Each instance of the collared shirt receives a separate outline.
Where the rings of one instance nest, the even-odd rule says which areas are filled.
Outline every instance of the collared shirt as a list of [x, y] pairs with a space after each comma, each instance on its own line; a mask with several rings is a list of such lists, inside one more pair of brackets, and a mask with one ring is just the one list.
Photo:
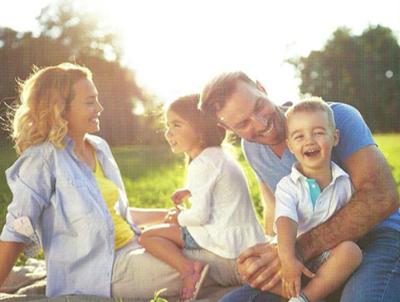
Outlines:
[[[6, 222], [0, 237], [2, 241], [24, 242], [28, 247], [38, 243], [35, 239], [39, 240], [45, 254], [47, 273], [46, 295], [50, 297], [68, 294], [84, 294], [104, 296], [111, 296], [111, 279], [114, 257], [114, 227], [112, 219], [90, 168], [76, 157], [73, 151], [74, 142], [67, 136], [65, 142], [66, 147], [60, 150], [50, 143], [45, 143], [28, 148], [6, 172], [7, 180], [13, 195], [12, 201], [8, 207]], [[105, 175], [117, 185], [120, 197], [115, 206], [118, 213], [128, 221], [134, 230], [138, 228], [132, 223], [128, 209], [128, 203], [120, 172], [109, 147], [103, 139], [92, 135], [86, 135], [87, 139], [94, 148]], [[36, 236], [27, 237], [16, 228], [16, 224], [21, 218], [29, 221]]]
[[188, 169], [187, 188], [191, 193], [191, 209], [183, 210], [178, 216], [178, 221], [181, 226], [185, 226], [198, 245], [205, 249], [225, 258], [236, 258], [243, 250], [256, 244], [265, 241], [265, 236], [261, 227], [257, 220], [250, 197], [244, 173], [236, 161], [223, 151], [222, 147], [210, 147], [203, 150], [189, 165]]
[[274, 228], [276, 233], [276, 222], [279, 217], [287, 217], [298, 223], [298, 228], [297, 235], [299, 236], [327, 220], [345, 204], [350, 200], [352, 193], [352, 185], [348, 174], [342, 170], [339, 166], [332, 162], [331, 164], [332, 172], [332, 180], [328, 186], [324, 188], [316, 200], [315, 206], [311, 203], [310, 189], [306, 177], [297, 170], [296, 165], [293, 165], [291, 174], [283, 178], [278, 184], [275, 193], [275, 215]]
[[[340, 132], [340, 139], [338, 145], [332, 149], [332, 160], [337, 164], [343, 168], [343, 162], [351, 155], [363, 148], [371, 145], [375, 145], [371, 132], [357, 109], [347, 104], [330, 102], [329, 105], [333, 111], [336, 125]], [[278, 157], [270, 148], [269, 146], [248, 141], [242, 140], [242, 147], [246, 158], [256, 175], [259, 182], [267, 184], [271, 191], [275, 192], [277, 183], [285, 176], [290, 174], [292, 165], [297, 161], [294, 156], [287, 147], [281, 157]], [[376, 226], [376, 228], [387, 227], [400, 231], [400, 208], [386, 219]]]

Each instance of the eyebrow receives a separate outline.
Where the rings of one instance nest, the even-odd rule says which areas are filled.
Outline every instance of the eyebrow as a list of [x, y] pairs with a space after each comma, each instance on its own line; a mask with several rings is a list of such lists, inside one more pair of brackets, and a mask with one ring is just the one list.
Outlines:
[[168, 124], [179, 123], [183, 123], [183, 122], [177, 119], [174, 119], [170, 121], [165, 120], [167, 121], [164, 122], [168, 125]]
[[290, 137], [292, 137], [297, 134], [302, 132], [302, 130], [297, 130], [293, 131], [291, 134], [290, 132]]
[[[301, 131], [303, 130], [300, 129], [296, 130], [291, 133], [290, 132], [290, 137], [292, 137], [297, 134], [303, 132]], [[313, 128], [313, 132], [315, 130], [320, 130], [327, 131], [327, 129], [323, 127], [317, 127]]]

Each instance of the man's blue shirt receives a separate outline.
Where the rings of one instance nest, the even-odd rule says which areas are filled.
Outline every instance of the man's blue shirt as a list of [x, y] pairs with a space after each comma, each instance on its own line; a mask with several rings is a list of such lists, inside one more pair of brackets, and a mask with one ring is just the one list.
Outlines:
[[[353, 153], [369, 145], [376, 145], [372, 137], [371, 132], [357, 109], [349, 105], [341, 103], [329, 103], [334, 113], [336, 127], [340, 132], [339, 144], [333, 149], [332, 160], [344, 169], [343, 162]], [[297, 160], [287, 147], [280, 158], [266, 145], [250, 142], [242, 139], [242, 146], [244, 154], [246, 158], [256, 175], [259, 181], [267, 184], [274, 193], [277, 183], [285, 176], [290, 174], [292, 166]], [[400, 211], [398, 210], [377, 227], [389, 227], [400, 231]]]

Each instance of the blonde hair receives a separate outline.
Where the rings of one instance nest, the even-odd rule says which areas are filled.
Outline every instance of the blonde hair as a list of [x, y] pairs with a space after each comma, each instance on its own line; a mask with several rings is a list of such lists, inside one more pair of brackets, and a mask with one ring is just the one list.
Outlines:
[[328, 123], [330, 127], [333, 132], [336, 128], [333, 111], [330, 107], [322, 98], [318, 97], [310, 97], [302, 100], [298, 103], [295, 104], [288, 109], [285, 114], [287, 119], [289, 119], [294, 113], [303, 112], [315, 112], [319, 111], [327, 113]]
[[62, 116], [75, 96], [73, 87], [76, 82], [82, 79], [92, 79], [92, 74], [90, 70], [84, 67], [66, 62], [56, 66], [51, 66], [41, 69], [34, 67], [33, 72], [26, 80], [18, 83], [19, 87], [19, 103], [13, 115], [11, 124], [12, 130], [11, 136], [14, 142], [17, 153], [20, 154], [30, 146], [46, 142], [49, 142], [59, 148], [64, 148], [63, 140], [68, 130], [67, 122]]

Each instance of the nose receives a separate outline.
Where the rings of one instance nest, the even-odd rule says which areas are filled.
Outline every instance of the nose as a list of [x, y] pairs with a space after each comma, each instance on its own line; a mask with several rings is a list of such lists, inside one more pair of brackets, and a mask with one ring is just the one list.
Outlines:
[[100, 102], [97, 102], [97, 112], [100, 113], [104, 110], [104, 109]]
[[315, 141], [315, 139], [313, 135], [311, 134], [306, 134], [305, 137], [305, 143], [308, 144], [313, 144]]
[[167, 128], [164, 133], [165, 138], [168, 140], [172, 136], [171, 129]]

